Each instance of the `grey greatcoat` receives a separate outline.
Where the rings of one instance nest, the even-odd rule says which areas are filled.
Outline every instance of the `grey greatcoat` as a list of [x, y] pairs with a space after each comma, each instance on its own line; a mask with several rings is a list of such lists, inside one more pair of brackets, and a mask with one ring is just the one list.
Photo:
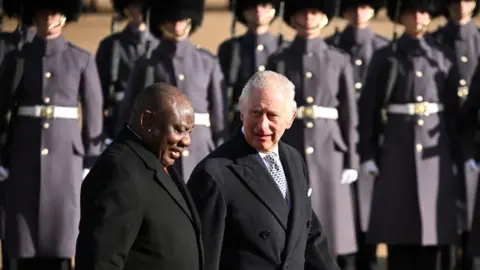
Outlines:
[[[265, 70], [269, 56], [276, 52], [278, 48], [279, 38], [273, 35], [269, 32], [259, 35], [249, 31], [242, 36], [226, 40], [219, 46], [218, 53], [219, 62], [226, 82], [230, 82], [231, 71], [236, 72], [234, 76], [235, 80], [232, 90], [229, 107], [230, 117], [230, 134], [235, 134], [242, 125], [240, 117], [239, 106], [238, 101], [244, 86], [250, 78], [255, 72]], [[234, 46], [239, 46], [239, 61], [234, 69], [230, 68], [234, 61], [232, 59], [232, 53]]]
[[[350, 60], [353, 72], [354, 85], [356, 92], [357, 101], [358, 101], [366, 79], [368, 68], [372, 56], [375, 51], [387, 45], [390, 41], [386, 38], [375, 34], [370, 28], [358, 29], [348, 26], [344, 31], [327, 39], [327, 42], [339, 48], [350, 55]], [[360, 173], [360, 179], [356, 182], [352, 184], [356, 193], [356, 210], [358, 210], [357, 216], [359, 219], [356, 223], [360, 225], [358, 229], [365, 233], [367, 231], [370, 214], [370, 208], [373, 191], [374, 181], [373, 177], [365, 176]]]
[[[455, 204], [457, 193], [452, 167], [458, 155], [456, 124], [458, 102], [457, 89], [458, 77], [455, 66], [436, 43], [425, 39], [415, 39], [403, 34], [397, 42], [397, 52], [392, 52], [392, 45], [376, 51], [371, 62], [367, 80], [360, 102], [360, 151], [362, 162], [376, 159], [380, 172], [374, 190], [368, 236], [369, 242], [376, 243], [422, 245], [432, 245], [451, 244], [455, 242], [457, 233], [456, 210]], [[387, 113], [387, 123], [382, 122], [382, 111], [392, 59], [397, 59], [398, 70], [390, 98], [386, 103], [390, 105], [425, 102], [443, 104], [445, 110], [438, 113], [422, 114], [423, 107], [416, 108], [418, 113], [413, 115]], [[384, 137], [383, 144], [379, 147], [381, 133]]]
[[[457, 94], [460, 100], [462, 106], [469, 93], [469, 88], [472, 84], [473, 75], [478, 65], [478, 59], [480, 56], [480, 32], [473, 20], [468, 23], [463, 25], [459, 25], [451, 21], [441, 28], [432, 34], [436, 41], [445, 45], [453, 51], [455, 55], [456, 64], [459, 72], [458, 89]], [[461, 228], [469, 231], [471, 227], [473, 211], [478, 179], [478, 173], [471, 171], [461, 175], [458, 181], [459, 185], [462, 204], [462, 215], [462, 219], [465, 223], [466, 228]], [[473, 149], [469, 158], [480, 158], [479, 153], [479, 140], [478, 136], [480, 128], [477, 123], [476, 131], [477, 137], [474, 145], [470, 145], [463, 149]], [[464, 162], [460, 162], [457, 166], [462, 170]]]
[[96, 55], [96, 60], [104, 98], [105, 130], [106, 135], [112, 138], [116, 135], [114, 125], [118, 117], [119, 103], [123, 101], [124, 97], [124, 92], [127, 86], [128, 79], [136, 60], [150, 48], [155, 48], [159, 41], [147, 30], [142, 32], [127, 25], [123, 31], [111, 35], [102, 40], [99, 45]]
[[[20, 55], [25, 58], [23, 76], [12, 100], [8, 95], [11, 91], [10, 85], [13, 80], [17, 61], [9, 54], [5, 60], [7, 67], [0, 76], [1, 85], [0, 114], [4, 115], [12, 103], [14, 107], [6, 146], [3, 150], [7, 153], [6, 167], [10, 170], [10, 176], [6, 184], [6, 200], [7, 216], [5, 248], [10, 256], [19, 258], [46, 257], [69, 258], [75, 254], [75, 246], [78, 229], [80, 207], [79, 203], [83, 167], [90, 167], [100, 150], [99, 138], [102, 131], [102, 95], [97, 70], [93, 56], [87, 52], [69, 43], [62, 37], [46, 40], [36, 37], [30, 44], [26, 44]], [[83, 117], [82, 129], [77, 119], [40, 118], [31, 116], [18, 115], [19, 108], [27, 106], [50, 106], [78, 107], [79, 101], [82, 105]]]
[[290, 129], [286, 131], [282, 140], [297, 149], [306, 160], [309, 178], [312, 189], [312, 207], [322, 223], [333, 246], [334, 254], [343, 255], [356, 252], [357, 248], [355, 238], [354, 215], [350, 186], [341, 184], [341, 174], [344, 168], [357, 169], [358, 165], [355, 143], [357, 122], [357, 109], [353, 83], [352, 70], [348, 55], [329, 45], [321, 38], [307, 40], [297, 36], [290, 46], [277, 55], [272, 56], [269, 67], [283, 73], [293, 82], [296, 87], [295, 99], [299, 107], [315, 105], [338, 110], [338, 119], [319, 118], [315, 119], [296, 119]]
[[[186, 183], [193, 169], [204, 157], [218, 146], [223, 143], [227, 129], [226, 98], [222, 73], [216, 57], [207, 51], [193, 44], [188, 40], [177, 42], [162, 40], [158, 46], [151, 53], [151, 58], [141, 57], [136, 64], [129, 80], [122, 109], [120, 123], [124, 123], [128, 120], [135, 98], [139, 92], [154, 81], [168, 83], [176, 86], [184, 92], [191, 102], [195, 112], [195, 126], [193, 130], [191, 146], [182, 153], [182, 157], [174, 163], [174, 167]], [[204, 118], [205, 114], [209, 114], [209, 124], [199, 122]]]

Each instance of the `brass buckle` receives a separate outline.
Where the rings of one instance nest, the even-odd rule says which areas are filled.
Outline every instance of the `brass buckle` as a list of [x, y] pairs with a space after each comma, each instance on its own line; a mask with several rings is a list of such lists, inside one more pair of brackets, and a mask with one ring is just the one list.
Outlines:
[[52, 118], [53, 116], [53, 107], [51, 106], [42, 106], [40, 112], [40, 116], [43, 118]]
[[414, 106], [414, 111], [416, 115], [427, 115], [429, 114], [428, 109], [428, 104], [427, 102], [424, 102], [420, 103], [415, 103]]
[[304, 117], [312, 119], [314, 118], [314, 106], [305, 106], [304, 109], [303, 113]]
[[461, 98], [465, 98], [467, 97], [469, 92], [469, 88], [465, 86], [461, 87], [459, 87], [457, 93], [457, 95]]

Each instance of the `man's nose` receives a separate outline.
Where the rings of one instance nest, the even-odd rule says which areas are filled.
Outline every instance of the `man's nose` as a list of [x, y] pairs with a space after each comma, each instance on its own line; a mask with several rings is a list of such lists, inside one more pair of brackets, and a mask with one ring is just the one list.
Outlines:
[[187, 134], [183, 136], [183, 138], [179, 141], [179, 145], [182, 147], [189, 147], [191, 144], [191, 138], [190, 133], [187, 133]]

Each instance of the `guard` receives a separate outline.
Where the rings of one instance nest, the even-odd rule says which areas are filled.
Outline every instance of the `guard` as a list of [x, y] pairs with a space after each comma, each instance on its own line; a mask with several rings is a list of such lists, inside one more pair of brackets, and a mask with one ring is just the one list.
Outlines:
[[460, 155], [457, 121], [459, 99], [457, 93], [458, 76], [456, 67], [448, 53], [430, 38], [424, 38], [428, 25], [433, 17], [442, 13], [436, 0], [389, 0], [387, 7], [389, 17], [393, 22], [402, 24], [405, 28], [404, 34], [397, 40], [395, 32], [394, 39], [390, 45], [375, 52], [371, 61], [364, 90], [360, 98], [360, 152], [362, 163], [362, 170], [378, 176], [374, 187], [367, 241], [375, 244], [384, 243], [388, 244], [388, 270], [402, 269], [421, 270], [437, 269], [437, 255], [440, 247], [455, 243], [457, 235], [456, 180], [453, 174], [453, 166]]
[[104, 101], [104, 132], [107, 138], [113, 139], [116, 135], [114, 126], [118, 117], [118, 113], [119, 103], [123, 101], [128, 79], [136, 60], [148, 50], [157, 46], [159, 41], [151, 34], [145, 22], [146, 10], [144, 0], [115, 0], [113, 3], [116, 12], [124, 19], [128, 20], [126, 27], [121, 32], [112, 34], [101, 41], [96, 54], [96, 61], [102, 86]]
[[[340, 13], [348, 23], [346, 28], [327, 39], [328, 43], [337, 47], [350, 55], [350, 61], [353, 71], [354, 86], [356, 91], [357, 102], [361, 94], [365, 81], [369, 64], [372, 56], [375, 51], [385, 46], [389, 43], [388, 39], [382, 36], [375, 34], [369, 25], [371, 20], [383, 5], [383, 1], [373, 0], [342, 0], [341, 3]], [[369, 270], [374, 269], [376, 261], [376, 245], [366, 244], [366, 232], [368, 227], [370, 208], [374, 183], [374, 177], [371, 175], [359, 173], [360, 180], [353, 183], [352, 188], [355, 206], [355, 220], [357, 233], [358, 251], [356, 258], [356, 270]]]
[[328, 44], [320, 37], [322, 30], [332, 18], [336, 7], [337, 1], [292, 0], [285, 3], [284, 21], [297, 32], [290, 46], [271, 57], [268, 67], [286, 75], [294, 83], [298, 108], [296, 118], [292, 126], [281, 139], [302, 153], [307, 163], [310, 183], [312, 190], [312, 207], [322, 223], [328, 238], [333, 247], [334, 254], [338, 257], [340, 266], [344, 269], [351, 269], [355, 264], [355, 254], [357, 250], [353, 203], [350, 184], [358, 178], [357, 170], [358, 164], [356, 150], [357, 107], [352, 69], [348, 55]]
[[226, 92], [221, 69], [216, 57], [206, 50], [191, 43], [189, 37], [202, 24], [204, 11], [204, 0], [192, 0], [162, 1], [153, 1], [149, 9], [149, 26], [152, 33], [160, 39], [160, 43], [153, 51], [146, 54], [138, 60], [131, 74], [122, 107], [120, 123], [122, 125], [127, 121], [136, 96], [140, 91], [153, 82], [164, 82], [174, 85], [183, 91], [192, 103], [195, 113], [195, 127], [191, 136], [192, 140], [190, 147], [181, 153], [181, 158], [175, 162], [173, 167], [185, 182], [188, 180], [193, 169], [204, 157], [223, 142], [227, 133]]
[[[102, 94], [95, 61], [92, 55], [65, 40], [62, 35], [62, 30], [67, 22], [77, 20], [80, 13], [80, 0], [42, 0], [23, 0], [22, 21], [28, 25], [33, 24], [37, 29], [37, 35], [32, 41], [24, 46], [21, 52], [7, 55], [4, 64], [6, 68], [0, 73], [1, 89], [0, 115], [9, 119], [7, 126], [3, 126], [1, 132], [7, 132], [6, 146], [2, 149], [4, 166], [8, 169], [10, 174], [6, 184], [6, 229], [5, 248], [9, 258], [16, 259], [17, 269], [71, 269], [71, 258], [74, 257], [80, 210], [80, 189], [82, 181], [82, 170], [91, 166], [100, 151], [100, 138], [102, 131]], [[81, 104], [83, 115], [79, 115]]]
[[269, 56], [276, 52], [278, 48], [287, 44], [283, 39], [274, 35], [270, 32], [271, 24], [279, 14], [281, 1], [277, 0], [232, 0], [231, 8], [233, 9], [234, 23], [237, 20], [247, 28], [247, 32], [241, 36], [235, 37], [233, 32], [231, 38], [223, 42], [218, 49], [218, 56], [223, 73], [228, 84], [230, 127], [229, 129], [231, 134], [236, 133], [241, 126], [238, 100], [244, 86], [248, 80], [255, 72], [265, 70]]

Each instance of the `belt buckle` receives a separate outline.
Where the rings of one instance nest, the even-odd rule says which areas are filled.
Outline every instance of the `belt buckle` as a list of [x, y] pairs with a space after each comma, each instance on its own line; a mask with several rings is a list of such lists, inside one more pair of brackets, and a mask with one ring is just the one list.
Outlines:
[[40, 110], [40, 116], [43, 118], [52, 118], [53, 116], [53, 112], [54, 110], [53, 106], [42, 106]]
[[461, 98], [466, 98], [468, 95], [469, 91], [469, 87], [465, 86], [461, 86], [463, 87], [459, 87], [457, 91], [457, 95]]
[[316, 106], [304, 106], [303, 114], [305, 118], [314, 119], [314, 107]]
[[428, 109], [428, 104], [427, 102], [424, 102], [420, 103], [415, 103], [414, 106], [414, 111], [416, 115], [427, 115], [429, 114]]

